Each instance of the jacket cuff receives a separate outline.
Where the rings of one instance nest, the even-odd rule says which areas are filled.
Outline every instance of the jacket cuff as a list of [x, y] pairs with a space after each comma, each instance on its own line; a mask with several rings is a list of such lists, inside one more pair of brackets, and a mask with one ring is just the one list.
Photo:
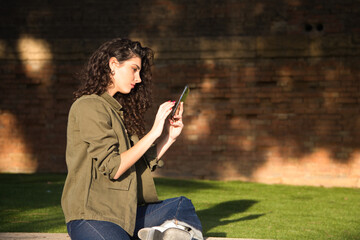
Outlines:
[[121, 159], [120, 155], [118, 155], [114, 157], [105, 164], [101, 165], [99, 169], [99, 172], [106, 176], [106, 174], [109, 178], [110, 179], [114, 179], [115, 176], [120, 165]]
[[158, 167], [160, 168], [164, 166], [164, 161], [162, 159], [158, 159], [157, 156], [157, 148], [155, 144], [153, 144], [148, 150], [145, 154], [145, 158], [148, 163], [149, 166], [151, 170], [152, 171], [156, 170], [156, 167]]

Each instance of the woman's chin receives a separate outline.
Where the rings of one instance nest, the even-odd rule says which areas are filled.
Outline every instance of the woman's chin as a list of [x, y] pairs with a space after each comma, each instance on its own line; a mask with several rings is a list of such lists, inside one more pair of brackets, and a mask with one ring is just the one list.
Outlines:
[[118, 91], [122, 94], [129, 94], [130, 93], [132, 89], [123, 89], [122, 91]]

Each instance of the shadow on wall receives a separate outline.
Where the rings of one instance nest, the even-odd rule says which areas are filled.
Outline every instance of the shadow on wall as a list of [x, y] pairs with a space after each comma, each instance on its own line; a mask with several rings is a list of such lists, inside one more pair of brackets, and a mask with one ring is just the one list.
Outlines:
[[[161, 175], [206, 178], [236, 178], [253, 179], [255, 173], [270, 161], [281, 172], [280, 164], [292, 170], [293, 175], [315, 174], [330, 175], [349, 174], [349, 167], [339, 171], [339, 167], [351, 164], [359, 159], [359, 138], [360, 120], [358, 108], [359, 98], [359, 72], [356, 66], [359, 62], [357, 55], [359, 51], [358, 31], [353, 26], [354, 19], [358, 19], [347, 5], [325, 4], [318, 8], [313, 8], [313, 1], [275, 1], [283, 4], [226, 1], [219, 3], [198, 2], [188, 3], [185, 7], [180, 3], [162, 2], [152, 7], [165, 14], [164, 19], [170, 15], [174, 17], [164, 23], [161, 18], [147, 15], [147, 21], [153, 24], [143, 35], [134, 33], [134, 35], [155, 47], [158, 57], [156, 69], [156, 89], [157, 103], [167, 101], [170, 95], [175, 99], [187, 82], [192, 89], [186, 105], [184, 136], [172, 151], [167, 154], [167, 169], [162, 171]], [[337, 7], [347, 20], [331, 15], [331, 9]], [[154, 39], [152, 33], [160, 27], [159, 37]], [[299, 173], [299, 164], [304, 164]], [[166, 40], [161, 34], [166, 32]], [[340, 41], [343, 45], [339, 49]]]
[[[11, 136], [15, 139], [23, 136], [24, 154], [9, 154], [20, 163], [25, 157], [38, 164], [33, 171], [65, 171], [64, 156], [67, 112], [72, 101], [72, 93], [79, 83], [71, 76], [82, 66], [89, 54], [105, 40], [120, 36], [138, 39], [156, 50], [156, 65], [154, 70], [155, 104], [148, 117], [151, 124], [158, 103], [176, 98], [185, 84], [190, 84], [191, 93], [186, 106], [185, 120], [186, 125], [183, 136], [167, 155], [167, 166], [163, 175], [204, 178], [221, 178], [241, 176], [251, 180], [255, 172], [270, 160], [283, 164], [317, 159], [319, 149], [325, 153], [320, 156], [331, 163], [350, 164], [359, 152], [359, 137], [360, 121], [358, 108], [360, 87], [358, 64], [359, 38], [353, 23], [358, 18], [344, 5], [337, 3], [336, 7], [341, 9], [343, 18], [332, 16], [330, 10], [335, 7], [335, 3], [324, 2], [321, 8], [312, 8], [313, 1], [291, 1], [281, 0], [263, 3], [250, 1], [196, 1], [183, 3], [169, 0], [165, 1], [128, 1], [96, 3], [92, 1], [31, 4], [20, 1], [2, 2], [1, 32], [3, 80], [1, 84], [1, 112], [13, 116], [18, 132]], [[17, 21], [13, 24], [13, 16], [17, 16]], [[343, 44], [341, 49], [337, 47], [339, 43]], [[7, 143], [0, 148], [6, 149]]]
[[[0, 48], [0, 69], [1, 73], [0, 104], [0, 128], [2, 139], [0, 146], [0, 154], [1, 158], [0, 167], [0, 172], [66, 172], [65, 159], [66, 131], [67, 115], [73, 99], [73, 94], [79, 83], [75, 75], [85, 63], [88, 57], [104, 40], [119, 36], [128, 36], [131, 26], [119, 28], [124, 22], [112, 22], [114, 7], [125, 11], [134, 12], [138, 1], [134, 1], [125, 8], [126, 1], [115, 3], [106, 0], [100, 4], [89, 1], [74, 2], [70, 1], [55, 2], [49, 3], [42, 1], [35, 3], [20, 1], [1, 1]], [[104, 14], [109, 16], [104, 18]]]

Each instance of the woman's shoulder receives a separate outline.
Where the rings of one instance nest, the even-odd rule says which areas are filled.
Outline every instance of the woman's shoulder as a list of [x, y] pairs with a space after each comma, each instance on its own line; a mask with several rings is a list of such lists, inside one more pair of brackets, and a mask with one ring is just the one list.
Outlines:
[[84, 95], [77, 99], [73, 104], [73, 105], [82, 104], [89, 104], [104, 103], [104, 99], [100, 96], [96, 94], [92, 94], [90, 95]]
[[79, 98], [72, 104], [71, 109], [76, 110], [86, 110], [95, 109], [99, 110], [106, 107], [106, 105], [102, 98], [98, 95], [96, 94], [93, 94], [89, 95], [84, 95]]

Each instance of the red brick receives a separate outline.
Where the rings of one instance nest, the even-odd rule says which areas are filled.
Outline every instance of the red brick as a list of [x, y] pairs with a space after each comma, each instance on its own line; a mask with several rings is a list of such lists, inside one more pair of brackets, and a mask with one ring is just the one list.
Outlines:
[[[126, 8], [112, 8], [96, 2], [84, 10], [79, 3], [59, 7], [55, 2], [49, 5], [39, 2], [23, 5], [22, 15], [4, 14], [0, 17], [0, 24], [6, 33], [0, 41], [0, 136], [1, 171], [65, 171], [64, 153], [65, 149], [67, 114], [72, 102], [72, 93], [79, 83], [74, 74], [80, 70], [88, 57], [104, 40], [118, 36], [130, 36], [143, 42], [155, 49], [154, 86], [154, 105], [147, 117], [150, 126], [159, 103], [176, 98], [183, 85], [189, 84], [192, 89], [186, 105], [184, 134], [166, 155], [167, 163], [160, 175], [168, 176], [250, 180], [254, 181], [320, 185], [327, 181], [335, 186], [341, 174], [341, 185], [360, 187], [350, 172], [359, 172], [359, 153], [360, 125], [354, 118], [359, 115], [360, 89], [359, 55], [360, 49], [358, 31], [355, 26], [359, 19], [354, 13], [359, 7], [358, 2], [318, 1], [314, 7], [312, 1], [282, 1], [264, 2], [264, 11], [250, 0], [238, 2], [226, 0], [217, 3], [215, 8], [213, 4], [194, 2], [161, 2], [139, 9], [135, 3], [129, 1]], [[51, 59], [42, 59], [48, 64], [38, 71], [33, 71], [31, 61], [23, 62], [17, 49], [19, 30], [25, 27], [27, 36], [46, 41], [51, 51]], [[304, 30], [304, 21], [314, 27], [309, 33]], [[321, 31], [315, 29], [320, 21], [325, 28]], [[278, 13], [284, 14], [284, 21], [278, 21]], [[124, 17], [114, 22], [113, 15]], [[13, 18], [18, 19], [19, 26], [14, 25]], [[106, 10], [109, 14], [104, 17], [101, 10]], [[129, 24], [122, 24], [124, 18]], [[330, 9], [336, 9], [336, 14]]]

